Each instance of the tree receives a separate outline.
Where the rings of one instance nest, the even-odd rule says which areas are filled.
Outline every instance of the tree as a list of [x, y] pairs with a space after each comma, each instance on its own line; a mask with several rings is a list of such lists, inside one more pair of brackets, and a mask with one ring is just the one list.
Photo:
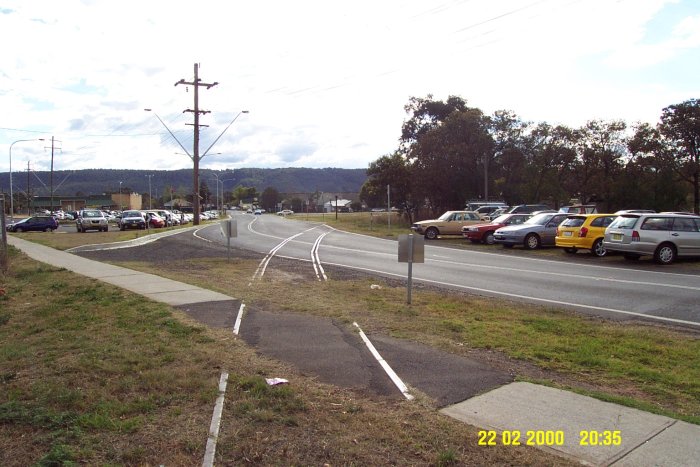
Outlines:
[[659, 129], [661, 135], [665, 138], [668, 149], [674, 156], [676, 171], [682, 179], [691, 185], [693, 192], [693, 209], [694, 213], [700, 213], [700, 102], [696, 99], [691, 99], [679, 104], [672, 105], [663, 109]]
[[361, 188], [360, 199], [371, 207], [382, 207], [387, 205], [387, 186], [390, 186], [391, 203], [403, 211], [410, 223], [412, 223], [415, 211], [421, 204], [420, 199], [413, 191], [414, 184], [412, 166], [401, 153], [397, 151], [391, 155], [386, 155], [371, 163], [367, 171], [368, 179]]
[[658, 129], [644, 122], [635, 126], [633, 135], [628, 142], [628, 149], [631, 156], [625, 168], [623, 177], [614, 184], [620, 193], [617, 198], [621, 206], [629, 206], [648, 207], [659, 211], [676, 210], [687, 203], [685, 185], [677, 183], [674, 154], [668, 148]]
[[418, 191], [428, 202], [434, 214], [447, 210], [462, 208], [467, 200], [478, 196], [483, 171], [479, 169], [483, 163], [493, 153], [493, 140], [489, 133], [489, 120], [479, 109], [469, 108], [453, 112], [439, 125], [423, 133], [412, 146], [408, 156], [409, 161], [413, 164], [414, 179], [418, 185]]
[[269, 212], [273, 212], [277, 211], [277, 204], [281, 201], [281, 197], [277, 189], [273, 187], [266, 187], [262, 193], [260, 203], [262, 208]]

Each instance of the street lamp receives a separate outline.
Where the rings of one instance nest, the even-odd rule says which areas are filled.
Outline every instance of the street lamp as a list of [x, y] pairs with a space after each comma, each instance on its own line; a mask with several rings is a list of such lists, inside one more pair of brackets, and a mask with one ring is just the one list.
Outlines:
[[122, 181], [119, 181], [119, 210], [121, 210], [123, 209], [122, 190]]
[[10, 221], [12, 222], [14, 221], [13, 216], [14, 212], [13, 197], [13, 190], [12, 167], [12, 149], [13, 145], [20, 142], [39, 141], [44, 141], [43, 137], [38, 139], [25, 139], [17, 140], [11, 143], [9, 149], [9, 173], [10, 195]]
[[151, 174], [145, 176], [149, 179], [149, 210], [152, 209], [152, 203], [151, 184], [151, 179], [153, 175]]

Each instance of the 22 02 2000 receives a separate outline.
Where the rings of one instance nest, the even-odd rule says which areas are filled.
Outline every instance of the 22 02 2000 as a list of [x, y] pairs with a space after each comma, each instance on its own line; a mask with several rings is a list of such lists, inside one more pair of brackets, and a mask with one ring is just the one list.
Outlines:
[[478, 433], [478, 445], [484, 446], [509, 445], [517, 446], [522, 444], [532, 446], [559, 446], [564, 445], [565, 439], [564, 431], [559, 430], [555, 431], [551, 430], [527, 430], [524, 434], [517, 430], [510, 430], [502, 431], [499, 437], [499, 433], [493, 430], [480, 430]]

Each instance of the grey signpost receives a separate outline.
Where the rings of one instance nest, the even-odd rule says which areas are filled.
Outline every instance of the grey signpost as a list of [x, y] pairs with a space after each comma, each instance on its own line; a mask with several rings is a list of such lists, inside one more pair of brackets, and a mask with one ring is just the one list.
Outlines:
[[237, 237], [237, 221], [234, 219], [228, 219], [221, 222], [221, 229], [222, 233], [227, 239], [227, 260], [231, 261], [230, 260], [230, 245], [232, 237]]
[[424, 237], [411, 234], [405, 234], [398, 237], [398, 262], [403, 262], [408, 263], [407, 290], [407, 303], [411, 305], [412, 289], [412, 267], [413, 263], [424, 263]]

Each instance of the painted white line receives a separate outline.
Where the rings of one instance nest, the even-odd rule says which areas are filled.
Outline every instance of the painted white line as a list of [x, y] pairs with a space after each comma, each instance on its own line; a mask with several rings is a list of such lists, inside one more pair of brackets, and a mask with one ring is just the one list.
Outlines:
[[[641, 318], [661, 321], [671, 323], [695, 326], [700, 326], [700, 322], [696, 322], [653, 315], [617, 309], [568, 302], [515, 294], [493, 290], [474, 287], [414, 277], [413, 280], [467, 290], [471, 290], [488, 294], [513, 298], [522, 299], [528, 301], [541, 302], [549, 304], [607, 312], [627, 315]], [[335, 263], [325, 262], [330, 265], [396, 277], [405, 278], [405, 274], [398, 274], [377, 270]]]
[[318, 252], [320, 244], [324, 237], [331, 232], [325, 232], [317, 238], [316, 242], [313, 245], [311, 252], [311, 258], [315, 273], [319, 281], [323, 280], [327, 281], [328, 279], [322, 266]]
[[216, 444], [218, 440], [220, 426], [228, 378], [228, 373], [224, 371], [221, 375], [219, 385], [219, 394], [217, 398], [210, 426], [205, 453], [202, 465], [204, 467], [213, 467], [216, 448]]
[[236, 320], [234, 326], [233, 333], [238, 336], [240, 328], [244, 310], [245, 304], [241, 303]]
[[358, 324], [354, 321], [353, 325], [357, 328], [362, 339], [374, 357], [382, 367], [390, 378], [407, 400], [411, 400], [415, 397], [408, 392], [408, 388], [388, 364], [381, 356], [362, 330]]
[[[253, 282], [256, 278], [261, 280], [263, 276], [270, 261], [277, 251], [281, 249], [285, 245], [297, 237], [303, 234], [312, 230], [316, 229], [318, 227], [313, 227], [304, 231], [303, 231], [285, 239], [272, 249], [268, 253], [263, 259], [260, 263], [253, 276], [252, 280]], [[251, 284], [249, 282], [249, 287]]]
[[198, 235], [198, 232], [209, 226], [205, 226], [198, 229], [193, 232], [193, 236], [201, 240], [211, 243], [214, 243], [210, 240], [205, 238]]

